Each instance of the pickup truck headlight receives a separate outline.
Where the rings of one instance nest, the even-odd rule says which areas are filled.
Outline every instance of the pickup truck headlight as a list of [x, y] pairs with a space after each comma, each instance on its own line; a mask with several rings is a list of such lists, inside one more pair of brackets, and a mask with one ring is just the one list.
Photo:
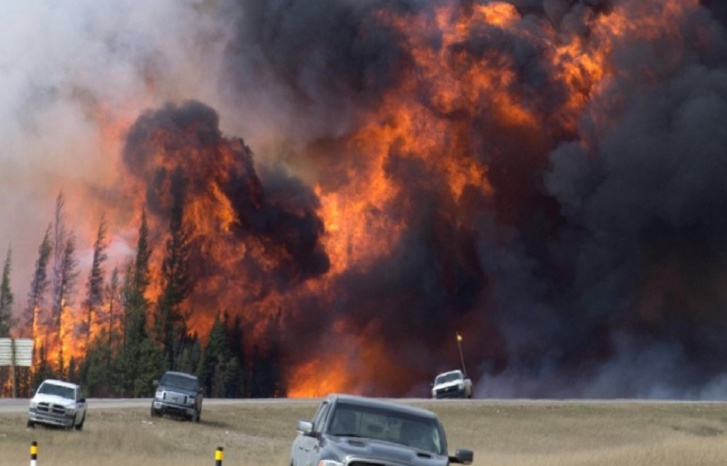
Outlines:
[[195, 403], [195, 397], [193, 396], [187, 396], [186, 399], [186, 403], [189, 405], [194, 405]]
[[317, 466], [343, 466], [343, 463], [338, 461], [332, 460], [320, 460]]
[[164, 394], [163, 390], [157, 390], [155, 393], [155, 398], [158, 399], [162, 399], [164, 398]]
[[30, 409], [36, 409], [38, 403], [35, 401], [31, 400], [29, 406]]
[[66, 408], [66, 413], [70, 415], [75, 415], [76, 413], [76, 408], [74, 407], [70, 407]]

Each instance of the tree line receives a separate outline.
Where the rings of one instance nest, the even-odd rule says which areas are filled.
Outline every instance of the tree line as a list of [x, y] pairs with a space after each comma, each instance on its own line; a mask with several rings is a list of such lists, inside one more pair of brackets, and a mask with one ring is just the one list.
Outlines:
[[[17, 319], [12, 312], [15, 299], [11, 286], [12, 250], [8, 249], [0, 283], [0, 338], [9, 336], [33, 338], [35, 343], [32, 368], [15, 368], [19, 396], [30, 396], [32, 389], [49, 377], [80, 383], [90, 397], [148, 397], [154, 393], [153, 383], [166, 369], [197, 374], [207, 397], [277, 397], [286, 395], [281, 363], [281, 346], [278, 338], [279, 318], [272, 317], [265, 347], [248, 344], [245, 338], [246, 322], [223, 309], [218, 312], [208, 335], [204, 339], [187, 328], [188, 309], [184, 308], [195, 287], [189, 264], [190, 236], [183, 222], [183, 205], [181, 199], [174, 202], [159, 277], [160, 283], [152, 283], [150, 232], [145, 211], [141, 215], [135, 254], [120, 270], [116, 266], [108, 275], [106, 268], [108, 240], [107, 221], [103, 216], [97, 229], [90, 269], [81, 301], [76, 303], [79, 274], [75, 235], [66, 225], [63, 192], [56, 199], [54, 220], [48, 227], [39, 247], [26, 304]], [[8, 368], [0, 368], [2, 396], [7, 396], [11, 391]], [[161, 291], [154, 301], [149, 298], [152, 285]]]

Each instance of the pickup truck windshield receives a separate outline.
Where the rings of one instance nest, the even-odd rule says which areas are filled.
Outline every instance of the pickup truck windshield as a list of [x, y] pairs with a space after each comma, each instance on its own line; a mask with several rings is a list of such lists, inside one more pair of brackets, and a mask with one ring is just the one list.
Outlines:
[[435, 381], [435, 384], [440, 384], [454, 381], [461, 380], [462, 376], [458, 373], [454, 372], [456, 373], [451, 373], [443, 374], [437, 377]]
[[417, 416], [392, 410], [346, 403], [339, 403], [334, 411], [328, 429], [329, 434], [339, 436], [361, 437], [386, 441], [418, 448], [436, 454], [443, 454], [444, 447], [440, 430], [436, 420]]
[[50, 383], [43, 383], [39, 388], [37, 393], [43, 394], [54, 395], [64, 398], [74, 400], [75, 396], [74, 389], [70, 387], [61, 386]]
[[163, 375], [159, 383], [165, 386], [174, 387], [194, 392], [198, 390], [198, 383], [195, 379], [181, 375], [168, 373]]

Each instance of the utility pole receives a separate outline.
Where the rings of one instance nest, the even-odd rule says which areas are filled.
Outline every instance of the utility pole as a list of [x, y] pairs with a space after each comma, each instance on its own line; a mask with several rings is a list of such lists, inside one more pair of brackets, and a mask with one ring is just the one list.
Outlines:
[[459, 349], [461, 360], [461, 362], [463, 373], [466, 377], [467, 375], [464, 359], [461, 342], [462, 342], [462, 336], [457, 332], [456, 334], [458, 347]]

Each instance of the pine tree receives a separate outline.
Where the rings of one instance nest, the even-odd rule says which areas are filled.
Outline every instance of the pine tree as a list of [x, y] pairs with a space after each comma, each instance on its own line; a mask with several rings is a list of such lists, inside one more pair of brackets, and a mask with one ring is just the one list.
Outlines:
[[243, 321], [239, 315], [235, 316], [231, 324], [226, 314], [225, 322], [225, 326], [227, 330], [229, 346], [232, 357], [235, 361], [234, 365], [230, 368], [233, 373], [230, 377], [235, 380], [231, 382], [233, 386], [231, 394], [227, 396], [235, 398], [249, 396], [248, 385], [244, 368], [246, 367], [247, 360], [244, 336]]
[[283, 352], [282, 351], [282, 344], [280, 340], [280, 319], [281, 313], [280, 309], [272, 318], [268, 328], [266, 341], [268, 345], [266, 350], [256, 345], [253, 349], [251, 383], [251, 396], [255, 398], [264, 397], [286, 397], [287, 390], [284, 384], [282, 365]]
[[119, 318], [117, 314], [119, 305], [119, 273], [117, 268], [114, 268], [111, 275], [110, 281], [105, 290], [105, 299], [108, 305], [107, 322], [107, 329], [108, 345], [112, 353], [117, 343], [113, 340], [118, 338], [117, 331]]
[[137, 376], [133, 381], [133, 397], [148, 397], [152, 395], [154, 391], [153, 380], [158, 379], [164, 371], [165, 366], [164, 353], [149, 337], [141, 342], [138, 353], [139, 363]]
[[166, 244], [166, 256], [162, 265], [162, 277], [163, 289], [157, 305], [155, 320], [158, 341], [162, 344], [168, 366], [173, 369], [177, 368], [175, 360], [180, 349], [180, 345], [187, 332], [186, 321], [181, 305], [192, 292], [192, 283], [189, 266], [189, 258], [190, 246], [189, 235], [183, 223], [184, 183], [179, 172], [174, 176], [172, 188], [174, 199], [170, 221], [169, 238]]
[[207, 344], [202, 354], [197, 371], [200, 386], [204, 389], [206, 396], [213, 396], [213, 388], [215, 385], [216, 368], [220, 362], [224, 363], [229, 357], [229, 348], [225, 328], [218, 315], [215, 319], [207, 340]]
[[236, 357], [232, 357], [228, 362], [224, 376], [225, 390], [224, 398], [239, 398], [243, 396], [244, 392], [244, 383], [242, 366], [239, 359]]
[[149, 232], [146, 211], [142, 211], [141, 221], [138, 238], [136, 259], [133, 264], [132, 283], [132, 290], [134, 291], [132, 305], [144, 307], [145, 311], [148, 304], [145, 295], [146, 291], [151, 282], [150, 261], [152, 252], [149, 243]]
[[11, 289], [10, 283], [11, 261], [11, 251], [9, 248], [8, 250], [3, 269], [2, 278], [0, 285], [0, 337], [8, 337], [10, 333], [10, 330], [14, 324], [14, 320], [12, 314], [12, 307], [14, 300], [14, 296]]
[[[9, 248], [3, 269], [2, 278], [0, 285], [0, 338], [6, 337], [10, 337], [10, 331], [14, 324], [14, 320], [12, 314], [12, 306], [14, 298], [11, 290], [10, 283], [11, 255], [11, 251]], [[11, 368], [7, 367], [0, 367], [0, 381], [5, 381], [10, 379]], [[10, 384], [0, 383], [0, 396], [7, 396], [6, 391], [10, 391]]]
[[143, 211], [139, 231], [136, 258], [128, 267], [122, 291], [124, 306], [124, 314], [123, 318], [124, 336], [123, 346], [132, 345], [138, 345], [141, 340], [148, 337], [146, 330], [146, 318], [149, 302], [145, 295], [151, 281], [150, 266], [151, 251], [148, 241], [149, 232], [145, 210]]
[[196, 372], [202, 356], [202, 350], [198, 338], [195, 334], [186, 339], [182, 349], [181, 355], [178, 361], [177, 368], [179, 371], [192, 374]]
[[111, 351], [108, 345], [108, 340], [105, 334], [106, 330], [102, 329], [99, 333], [92, 341], [88, 348], [82, 372], [84, 376], [81, 380], [88, 396], [109, 396], [112, 394], [113, 376], [108, 362], [111, 358]]
[[64, 324], [70, 311], [75, 291], [75, 287], [78, 274], [77, 267], [75, 234], [66, 230], [65, 219], [65, 200], [62, 190], [57, 197], [54, 224], [53, 263], [51, 312], [48, 324], [53, 338], [50, 344], [59, 351], [56, 369], [58, 376], [65, 376], [64, 346], [68, 335], [64, 328]]
[[53, 255], [52, 274], [51, 278], [52, 284], [51, 314], [48, 322], [52, 329], [60, 329], [60, 318], [62, 311], [64, 290], [62, 283], [64, 250], [67, 242], [67, 235], [65, 227], [65, 200], [62, 190], [56, 200], [55, 218], [53, 224], [53, 240], [52, 247]]
[[58, 349], [59, 355], [57, 369], [57, 373], [61, 376], [65, 376], [64, 346], [68, 335], [68, 330], [64, 330], [64, 325], [73, 304], [73, 298], [78, 275], [77, 266], [75, 239], [75, 235], [71, 234], [67, 236], [61, 259], [60, 273], [58, 279], [59, 292], [55, 294], [59, 300], [54, 306], [58, 313], [55, 315], [52, 328], [58, 332]]
[[213, 374], [211, 392], [211, 397], [216, 398], [224, 398], [226, 394], [226, 378], [228, 367], [228, 360], [221, 356], [219, 356], [215, 365]]
[[30, 337], [36, 337], [37, 330], [37, 326], [41, 317], [45, 299], [45, 295], [48, 289], [49, 283], [48, 271], [47, 270], [52, 250], [52, 245], [50, 236], [51, 230], [50, 224], [39, 247], [38, 255], [28, 296], [28, 301], [27, 306], [23, 312], [23, 320], [21, 334]]
[[56, 376], [47, 358], [47, 349], [45, 345], [41, 345], [35, 352], [33, 360], [34, 360], [34, 364], [31, 379], [31, 388], [36, 389], [44, 379], [55, 378]]
[[86, 298], [83, 304], [85, 311], [85, 321], [82, 329], [85, 334], [85, 344], [87, 351], [89, 346], [95, 320], [99, 320], [99, 314], [104, 298], [103, 294], [104, 288], [105, 273], [103, 268], [103, 264], [107, 258], [105, 251], [107, 246], [106, 239], [106, 230], [107, 228], [105, 216], [103, 216], [99, 225], [96, 238], [92, 263], [86, 287]]
[[164, 369], [164, 361], [162, 352], [149, 337], [147, 329], [147, 312], [149, 304], [145, 294], [150, 283], [150, 263], [151, 251], [148, 241], [149, 232], [145, 212], [143, 212], [139, 232], [136, 259], [129, 267], [122, 290], [124, 306], [124, 339], [119, 358], [119, 364], [122, 375], [122, 383], [121, 390], [125, 395], [138, 396], [145, 396], [150, 394], [153, 388], [151, 383]]

